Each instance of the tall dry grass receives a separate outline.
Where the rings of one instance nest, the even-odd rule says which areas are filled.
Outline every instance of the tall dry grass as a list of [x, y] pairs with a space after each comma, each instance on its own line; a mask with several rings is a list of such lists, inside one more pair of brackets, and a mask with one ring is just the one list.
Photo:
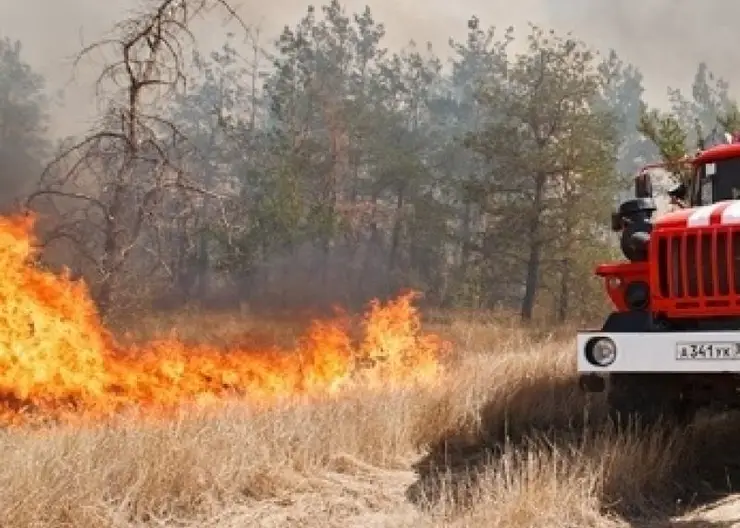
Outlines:
[[[0, 436], [0, 490], [0, 527], [240, 526], [426, 526], [516, 527], [619, 526], [637, 519], [659, 522], [727, 488], [740, 461], [737, 439], [740, 428], [734, 420], [700, 422], [690, 430], [616, 433], [605, 421], [601, 398], [586, 399], [575, 386], [572, 342], [545, 335], [535, 342], [526, 331], [498, 322], [452, 320], [436, 326], [457, 344], [447, 375], [432, 387], [414, 387], [383, 393], [360, 391], [309, 405], [294, 401], [273, 409], [246, 409], [235, 404], [211, 416], [186, 414], [172, 422], [146, 425], [133, 421], [98, 428], [36, 432], [5, 431]], [[258, 329], [288, 342], [296, 329], [290, 325], [266, 329], [266, 321], [248, 323], [237, 315], [210, 320], [204, 327], [200, 313], [150, 323], [135, 339], [177, 324], [187, 339], [230, 339]], [[228, 336], [203, 335], [203, 329], [220, 327]]]

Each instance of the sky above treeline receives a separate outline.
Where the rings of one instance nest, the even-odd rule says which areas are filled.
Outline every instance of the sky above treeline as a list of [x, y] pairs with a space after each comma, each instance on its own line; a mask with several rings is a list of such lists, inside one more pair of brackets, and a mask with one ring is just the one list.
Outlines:
[[[572, 31], [575, 36], [604, 51], [614, 48], [623, 59], [639, 66], [645, 76], [646, 98], [653, 104], [663, 104], [667, 87], [688, 88], [698, 63], [705, 60], [714, 72], [740, 88], [740, 69], [736, 68], [737, 27], [740, 20], [740, 2], [736, 0], [714, 0], [703, 2], [692, 0], [458, 0], [378, 0], [366, 1], [344, 0], [343, 5], [350, 11], [360, 11], [367, 3], [387, 29], [386, 45], [392, 49], [401, 47], [411, 39], [421, 42], [431, 41], [439, 55], [448, 53], [447, 38], [464, 39], [469, 16], [477, 15], [484, 26], [495, 25], [503, 30], [511, 25], [524, 36], [528, 21], [561, 31]], [[95, 113], [90, 83], [102, 64], [92, 64], [90, 71], [80, 70], [72, 80], [71, 58], [82, 46], [98, 39], [130, 10], [140, 5], [140, 0], [0, 0], [0, 36], [22, 40], [24, 47], [24, 57], [38, 71], [46, 76], [51, 91], [64, 88], [65, 108], [54, 108], [53, 133], [57, 135], [80, 132]], [[309, 2], [305, 0], [234, 0], [233, 4], [247, 23], [261, 26], [265, 38], [276, 36], [285, 24], [294, 25], [304, 13]], [[221, 17], [217, 15], [198, 33], [203, 49], [214, 48], [223, 43], [225, 30]], [[313, 3], [318, 7], [329, 0]]]

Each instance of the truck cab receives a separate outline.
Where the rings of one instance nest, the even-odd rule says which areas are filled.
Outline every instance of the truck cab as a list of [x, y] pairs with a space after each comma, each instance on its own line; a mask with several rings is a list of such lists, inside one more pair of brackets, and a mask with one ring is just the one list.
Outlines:
[[674, 204], [684, 207], [694, 207], [708, 205], [723, 201], [740, 199], [740, 143], [730, 143], [732, 144], [719, 145], [698, 154], [691, 162], [694, 169], [688, 185], [681, 183], [672, 189], [669, 194]]

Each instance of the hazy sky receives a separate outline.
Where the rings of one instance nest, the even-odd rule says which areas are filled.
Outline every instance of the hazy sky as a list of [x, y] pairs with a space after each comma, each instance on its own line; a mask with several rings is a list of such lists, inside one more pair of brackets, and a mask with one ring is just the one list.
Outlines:
[[[503, 29], [511, 24], [526, 31], [525, 23], [530, 21], [563, 30], [573, 30], [575, 35], [602, 49], [615, 48], [625, 60], [633, 62], [643, 70], [649, 99], [655, 103], [662, 99], [668, 86], [687, 87], [699, 60], [706, 60], [714, 71], [740, 87], [740, 72], [735, 66], [737, 29], [740, 18], [740, 0], [714, 0], [701, 2], [694, 0], [446, 0], [374, 0], [370, 2], [346, 0], [342, 3], [350, 10], [359, 10], [368, 2], [378, 19], [387, 25], [389, 46], [402, 45], [412, 38], [420, 42], [431, 40], [440, 52], [445, 49], [448, 36], [464, 37], [466, 29], [465, 21], [473, 14], [477, 14], [485, 26], [492, 24]], [[79, 77], [77, 83], [69, 84], [71, 69], [70, 57], [85, 43], [95, 40], [129, 9], [138, 5], [138, 0], [0, 0], [0, 35], [21, 39], [25, 48], [24, 57], [39, 71], [47, 76], [51, 89], [66, 87], [66, 108], [56, 112], [56, 128], [65, 132], [78, 131], [92, 111], [88, 76]], [[233, 0], [247, 23], [260, 24], [269, 36], [276, 34], [284, 24], [294, 24], [304, 12], [308, 2], [301, 0]], [[215, 18], [204, 34], [214, 47], [222, 42], [224, 29]]]

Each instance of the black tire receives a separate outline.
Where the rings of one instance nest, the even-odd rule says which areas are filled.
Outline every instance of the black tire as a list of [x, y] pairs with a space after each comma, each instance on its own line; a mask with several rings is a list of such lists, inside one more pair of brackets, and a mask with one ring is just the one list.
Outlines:
[[681, 399], [680, 385], [676, 375], [650, 374], [612, 374], [609, 380], [607, 392], [607, 401], [610, 419], [619, 427], [628, 427], [635, 426], [639, 428], [650, 427], [661, 421], [668, 425], [686, 425], [692, 421], [695, 413], [695, 408], [688, 402]]

